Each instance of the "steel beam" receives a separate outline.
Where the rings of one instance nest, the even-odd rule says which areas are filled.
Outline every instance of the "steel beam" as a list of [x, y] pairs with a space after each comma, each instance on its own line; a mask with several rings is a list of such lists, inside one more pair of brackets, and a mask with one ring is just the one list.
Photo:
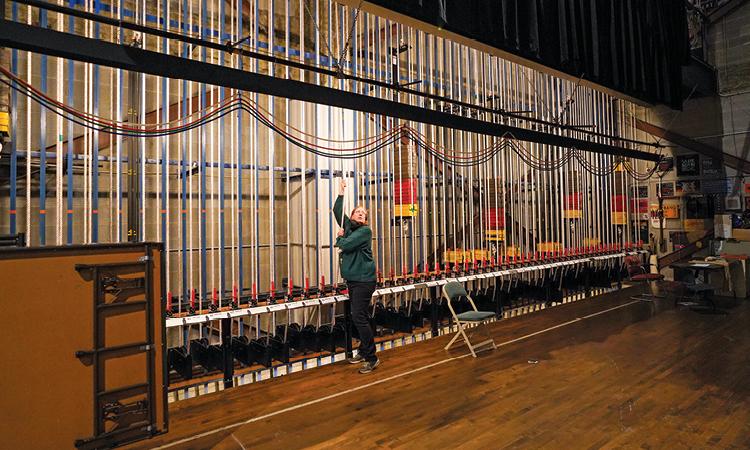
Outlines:
[[279, 78], [216, 65], [118, 44], [111, 43], [6, 20], [1, 20], [0, 25], [0, 46], [9, 47], [127, 70], [177, 79], [182, 79], [308, 102], [383, 115], [421, 123], [499, 137], [512, 137], [519, 140], [651, 161], [657, 161], [660, 157], [656, 154], [541, 132], [534, 130], [483, 121], [427, 109], [402, 103], [293, 80]]
[[695, 140], [691, 138], [672, 131], [667, 130], [645, 121], [635, 118], [636, 128], [657, 137], [677, 144], [685, 148], [715, 159], [722, 160], [725, 165], [738, 171], [739, 176], [745, 173], [750, 173], [750, 161], [735, 156], [727, 153], [719, 149]]

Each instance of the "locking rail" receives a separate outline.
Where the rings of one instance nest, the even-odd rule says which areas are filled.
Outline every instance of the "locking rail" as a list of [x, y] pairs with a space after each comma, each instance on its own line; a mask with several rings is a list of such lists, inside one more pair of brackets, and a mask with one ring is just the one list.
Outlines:
[[[594, 256], [571, 260], [540, 264], [486, 273], [481, 273], [435, 280], [415, 282], [411, 284], [377, 289], [373, 294], [373, 298], [412, 290], [442, 286], [452, 279], [461, 282], [465, 282], [483, 279], [513, 276], [536, 271], [566, 267], [598, 261], [604, 261], [634, 255], [648, 253], [643, 250], [629, 252], [622, 252], [613, 254]], [[180, 317], [174, 317], [166, 319], [166, 327], [170, 328], [205, 323], [221, 319], [246, 317], [275, 312], [284, 311], [343, 302], [348, 300], [348, 296], [339, 294], [334, 296], [279, 303], [271, 305], [259, 306], [202, 314]]]

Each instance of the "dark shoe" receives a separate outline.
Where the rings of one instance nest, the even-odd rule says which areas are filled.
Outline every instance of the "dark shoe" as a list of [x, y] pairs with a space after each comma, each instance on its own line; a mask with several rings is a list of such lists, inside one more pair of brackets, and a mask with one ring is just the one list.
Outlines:
[[351, 364], [355, 364], [360, 363], [364, 361], [364, 358], [359, 354], [357, 354], [357, 355], [347, 359], [347, 362]]
[[372, 372], [375, 368], [379, 366], [381, 360], [377, 359], [376, 360], [372, 362], [368, 361], [365, 362], [362, 367], [359, 371], [360, 374], [364, 374]]

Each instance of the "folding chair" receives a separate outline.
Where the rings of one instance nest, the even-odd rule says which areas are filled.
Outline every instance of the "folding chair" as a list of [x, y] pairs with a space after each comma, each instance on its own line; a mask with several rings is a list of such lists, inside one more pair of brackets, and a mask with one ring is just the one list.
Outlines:
[[644, 282], [648, 284], [649, 288], [649, 293], [642, 293], [630, 297], [631, 299], [651, 302], [656, 300], [665, 298], [664, 296], [655, 294], [654, 283], [658, 282], [664, 279], [664, 275], [656, 273], [650, 273], [642, 263], [640, 257], [632, 255], [625, 258], [624, 262], [628, 273], [628, 277], [631, 282]]
[[[476, 357], [475, 349], [486, 346], [491, 346], [492, 350], [496, 348], [494, 341], [489, 334], [486, 326], [488, 320], [495, 316], [495, 312], [485, 311], [478, 311], [473, 300], [468, 294], [461, 283], [454, 281], [450, 281], [442, 287], [442, 294], [446, 301], [452, 315], [458, 326], [458, 330], [456, 334], [449, 343], [444, 347], [447, 351], [461, 335], [462, 336], [473, 357]], [[477, 344], [473, 345], [466, 333], [466, 329], [468, 329], [470, 324], [477, 324], [479, 328], [484, 324], [484, 333], [488, 339]], [[468, 311], [456, 314], [451, 302], [462, 296], [465, 296], [469, 301], [472, 309]]]

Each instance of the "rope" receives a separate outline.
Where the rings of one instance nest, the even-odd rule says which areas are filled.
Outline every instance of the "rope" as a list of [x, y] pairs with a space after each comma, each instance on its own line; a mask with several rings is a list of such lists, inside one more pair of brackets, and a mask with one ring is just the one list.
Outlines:
[[[306, 12], [312, 21], [315, 28], [318, 34], [318, 35], [322, 35], [321, 31], [315, 18], [310, 11], [306, 0], [302, 0]], [[329, 41], [330, 36], [323, 41], [325, 45], [328, 59], [331, 59], [333, 54], [330, 48]], [[334, 66], [338, 67], [337, 61], [333, 61]]]

